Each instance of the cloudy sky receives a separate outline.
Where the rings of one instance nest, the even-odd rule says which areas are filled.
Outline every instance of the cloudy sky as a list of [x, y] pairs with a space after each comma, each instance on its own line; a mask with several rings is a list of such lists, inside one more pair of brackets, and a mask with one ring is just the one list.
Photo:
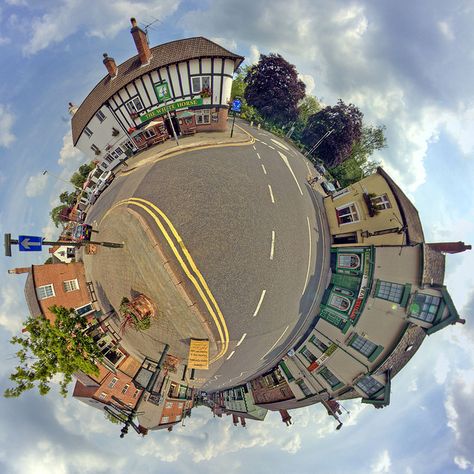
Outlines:
[[[102, 53], [107, 52], [120, 63], [135, 53], [129, 30], [130, 15], [145, 23], [160, 18], [149, 33], [152, 45], [180, 38], [202, 34], [254, 62], [260, 53], [278, 52], [295, 65], [311, 93], [330, 105], [339, 99], [359, 105], [368, 123], [387, 125], [388, 147], [378, 158], [414, 201], [420, 213], [428, 241], [462, 240], [474, 244], [473, 186], [474, 178], [474, 2], [466, 1], [447, 2], [440, 0], [398, 1], [291, 0], [186, 0], [113, 0], [1, 0], [0, 11], [0, 232], [55, 235], [47, 214], [66, 185], [61, 180], [42, 175], [43, 170], [66, 180], [84, 159], [71, 145], [67, 102], [80, 103], [103, 75]], [[468, 319], [465, 327], [452, 327], [430, 337], [392, 386], [392, 404], [381, 411], [357, 403], [347, 403], [344, 429], [335, 433], [335, 425], [318, 406], [292, 412], [294, 424], [288, 428], [271, 412], [264, 423], [249, 422], [247, 429], [232, 427], [230, 419], [212, 419], [204, 408], [195, 410], [186, 426], [170, 433], [155, 433], [143, 439], [130, 435], [126, 441], [118, 439], [118, 430], [87, 406], [53, 393], [45, 399], [31, 393], [18, 400], [0, 400], [0, 472], [5, 473], [88, 473], [137, 471], [155, 473], [221, 472], [306, 473], [322, 472], [385, 473], [447, 473], [474, 470], [474, 406], [472, 402], [474, 393], [474, 252], [448, 256], [446, 283], [460, 314]], [[7, 275], [7, 268], [43, 262], [47, 255], [35, 257], [17, 255], [0, 258], [0, 388], [3, 393], [14, 362], [8, 340], [28, 313], [23, 298], [24, 277]]]

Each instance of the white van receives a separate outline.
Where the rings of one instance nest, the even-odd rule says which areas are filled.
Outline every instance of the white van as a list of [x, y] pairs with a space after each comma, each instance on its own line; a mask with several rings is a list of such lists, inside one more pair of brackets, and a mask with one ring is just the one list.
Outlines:
[[114, 173], [111, 171], [107, 171], [102, 174], [99, 178], [95, 189], [99, 194], [106, 189], [108, 185], [112, 182], [115, 177]]

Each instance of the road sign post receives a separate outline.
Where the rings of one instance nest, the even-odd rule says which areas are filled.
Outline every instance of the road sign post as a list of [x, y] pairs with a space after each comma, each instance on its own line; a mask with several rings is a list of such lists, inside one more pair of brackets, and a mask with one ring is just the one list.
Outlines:
[[34, 236], [20, 235], [18, 238], [19, 251], [42, 251], [42, 244], [43, 238], [39, 236]]
[[[160, 83], [154, 85], [155, 93], [159, 102], [165, 103], [165, 107], [167, 106], [167, 102], [171, 97], [170, 90], [167, 81], [163, 81]], [[167, 114], [173, 134], [177, 145], [179, 146], [179, 141], [172, 121], [169, 110], [167, 110]]]
[[239, 112], [240, 114], [241, 110], [241, 102], [240, 98], [236, 98], [232, 101], [231, 110], [233, 113], [233, 119], [230, 137], [232, 138], [234, 129], [236, 113]]

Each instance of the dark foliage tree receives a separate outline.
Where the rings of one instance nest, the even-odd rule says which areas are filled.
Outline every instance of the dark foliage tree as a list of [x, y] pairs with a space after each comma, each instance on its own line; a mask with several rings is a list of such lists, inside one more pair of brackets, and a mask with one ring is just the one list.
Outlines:
[[65, 204], [60, 204], [60, 205], [53, 208], [50, 212], [50, 216], [52, 220], [56, 227], [58, 227], [65, 222], [63, 218], [64, 214], [69, 207]]
[[25, 330], [24, 335], [12, 338], [10, 343], [20, 345], [20, 350], [16, 353], [19, 363], [14, 373], [10, 375], [10, 380], [15, 383], [16, 387], [5, 389], [4, 397], [17, 397], [26, 391], [37, 387], [40, 394], [44, 395], [49, 392], [51, 379], [58, 374], [63, 377], [59, 383], [61, 394], [66, 397], [67, 391], [67, 386], [71, 381], [74, 373], [81, 371], [87, 374], [99, 375], [99, 369], [96, 363], [103, 359], [99, 348], [91, 336], [86, 333], [87, 325], [86, 317], [77, 315], [74, 310], [63, 307], [54, 306], [49, 309], [55, 314], [55, 320], [52, 324], [44, 315], [27, 319], [24, 326]]
[[302, 138], [302, 142], [309, 148], [316, 144], [327, 132], [333, 130], [329, 136], [324, 139], [312, 155], [320, 159], [330, 168], [337, 166], [350, 157], [354, 144], [360, 140], [362, 135], [362, 124], [363, 114], [355, 105], [351, 104], [347, 105], [341, 100], [334, 106], [328, 106], [310, 117], [303, 132]]
[[287, 62], [281, 55], [275, 54], [264, 55], [262, 54], [258, 63], [250, 67], [247, 72], [245, 79], [246, 86], [244, 95], [246, 100], [249, 105], [255, 107], [260, 114], [266, 119], [276, 123], [283, 124], [297, 119], [298, 115], [298, 103], [305, 97], [305, 84], [299, 79], [295, 66]]

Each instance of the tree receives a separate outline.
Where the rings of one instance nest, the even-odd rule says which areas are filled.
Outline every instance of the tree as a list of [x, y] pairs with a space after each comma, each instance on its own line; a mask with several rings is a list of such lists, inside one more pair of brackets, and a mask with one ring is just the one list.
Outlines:
[[329, 106], [309, 117], [307, 124], [303, 132], [302, 139], [303, 143], [309, 148], [316, 144], [326, 133], [332, 130], [332, 133], [323, 140], [313, 154], [323, 161], [330, 169], [340, 164], [350, 157], [354, 144], [361, 140], [363, 114], [355, 105], [351, 104], [347, 105], [341, 100], [334, 106]]
[[78, 170], [72, 176], [70, 180], [71, 183], [77, 188], [82, 188], [90, 172], [95, 168], [95, 165], [92, 161], [91, 163], [87, 163], [80, 166]]
[[52, 264], [53, 262], [53, 257], [52, 256], [48, 257], [45, 261], [44, 264]]
[[245, 77], [246, 86], [244, 96], [249, 105], [255, 107], [260, 114], [266, 119], [281, 124], [294, 120], [298, 117], [298, 103], [304, 98], [305, 92], [305, 84], [299, 79], [295, 66], [289, 63], [279, 54], [262, 55], [258, 63], [249, 68]]
[[307, 122], [310, 116], [314, 115], [322, 109], [321, 105], [316, 97], [311, 95], [306, 95], [303, 99], [298, 106], [298, 120], [299, 120], [306, 125]]
[[57, 375], [63, 376], [60, 382], [60, 392], [65, 397], [67, 393], [67, 385], [71, 382], [73, 374], [79, 371], [89, 374], [99, 376], [99, 369], [96, 363], [102, 360], [102, 354], [92, 337], [86, 334], [86, 330], [88, 326], [86, 317], [77, 315], [74, 310], [63, 307], [54, 306], [49, 309], [54, 313], [55, 319], [52, 324], [44, 315], [33, 318], [28, 318], [25, 323], [25, 335], [18, 337], [13, 337], [10, 342], [19, 345], [20, 349], [16, 354], [20, 363], [9, 379], [17, 385], [4, 391], [4, 397], [17, 397], [36, 386], [40, 394], [44, 395], [49, 392], [51, 379]]
[[50, 216], [52, 220], [56, 227], [58, 227], [64, 222], [65, 222], [62, 217], [63, 215], [64, 217], [65, 210], [69, 208], [67, 207], [70, 207], [65, 204], [60, 204], [60, 205], [53, 208], [50, 212]]
[[64, 191], [59, 195], [59, 199], [61, 203], [65, 204], [70, 207], [74, 205], [76, 201], [77, 197], [77, 193], [76, 192], [72, 192]]

